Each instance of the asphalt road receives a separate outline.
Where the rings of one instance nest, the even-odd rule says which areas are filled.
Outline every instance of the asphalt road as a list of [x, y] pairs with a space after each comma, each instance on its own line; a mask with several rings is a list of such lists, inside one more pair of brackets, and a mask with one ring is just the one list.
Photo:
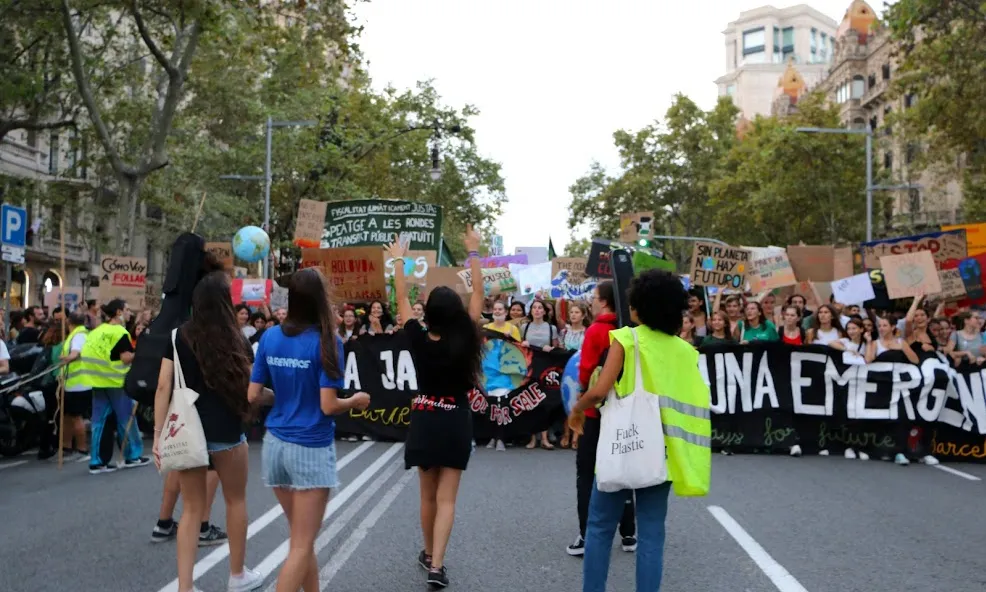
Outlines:
[[[890, 592], [980, 592], [986, 588], [986, 558], [982, 547], [986, 530], [986, 465], [898, 466], [884, 462], [812, 457], [797, 459], [781, 456], [715, 456], [712, 495], [702, 499], [672, 499], [669, 512], [664, 591]], [[90, 477], [84, 463], [68, 463], [60, 473], [54, 465], [27, 457], [0, 460], [0, 589], [5, 592], [32, 591], [166, 592], [175, 590], [174, 543], [153, 544], [148, 541], [160, 503], [161, 480], [152, 467]], [[500, 453], [479, 449], [462, 483], [456, 525], [447, 559], [453, 590], [476, 592], [565, 592], [581, 590], [581, 561], [563, 552], [576, 533], [573, 452], [512, 449]], [[426, 590], [424, 575], [414, 560], [421, 546], [417, 514], [417, 484], [414, 472], [404, 472], [399, 443], [338, 443], [343, 485], [335, 494], [319, 540], [323, 590], [377, 590], [383, 592]], [[287, 524], [271, 492], [256, 477], [249, 483], [248, 502], [251, 524], [247, 563], [275, 574], [286, 552]], [[226, 546], [200, 550], [197, 586], [205, 592], [226, 590]], [[633, 556], [614, 546], [609, 591], [633, 591]], [[251, 448], [251, 471], [259, 475], [260, 444]], [[213, 520], [223, 522], [221, 494]], [[264, 587], [272, 587], [276, 576], [270, 576]]]

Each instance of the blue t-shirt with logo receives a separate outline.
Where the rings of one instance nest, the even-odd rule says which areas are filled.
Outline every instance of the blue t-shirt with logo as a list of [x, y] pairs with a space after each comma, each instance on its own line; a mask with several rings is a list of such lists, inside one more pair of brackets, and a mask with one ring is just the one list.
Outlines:
[[[280, 440], [308, 447], [326, 447], [334, 442], [334, 419], [322, 413], [320, 402], [320, 388], [343, 389], [343, 378], [332, 379], [325, 374], [321, 361], [320, 334], [315, 328], [309, 329], [294, 337], [286, 337], [278, 325], [265, 332], [259, 343], [252, 374], [251, 382], [262, 384], [272, 384], [275, 395], [274, 405], [266, 420], [266, 428]], [[336, 337], [339, 370], [344, 370], [344, 345], [340, 338]]]

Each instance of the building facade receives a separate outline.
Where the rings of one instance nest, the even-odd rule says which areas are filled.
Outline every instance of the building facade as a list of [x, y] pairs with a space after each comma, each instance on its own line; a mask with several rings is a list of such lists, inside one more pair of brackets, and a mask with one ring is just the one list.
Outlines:
[[737, 20], [729, 23], [725, 31], [726, 74], [716, 80], [719, 96], [730, 96], [740, 111], [741, 118], [749, 120], [758, 115], [770, 115], [778, 81], [790, 63], [796, 64], [799, 73], [810, 87], [825, 79], [835, 49], [836, 21], [809, 6], [803, 4], [783, 9], [766, 6], [742, 12]]

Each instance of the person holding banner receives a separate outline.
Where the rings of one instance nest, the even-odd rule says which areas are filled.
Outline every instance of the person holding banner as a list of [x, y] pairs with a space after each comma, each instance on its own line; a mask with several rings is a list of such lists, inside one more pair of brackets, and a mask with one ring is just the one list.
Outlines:
[[[403, 265], [394, 265], [394, 285], [400, 318], [405, 319], [404, 329], [410, 342], [410, 349], [419, 385], [419, 394], [413, 399], [404, 455], [406, 468], [418, 467], [421, 521], [424, 546], [418, 557], [418, 564], [428, 571], [426, 582], [434, 588], [448, 587], [449, 579], [444, 560], [454, 521], [456, 499], [462, 474], [466, 470], [473, 446], [473, 419], [468, 397], [479, 383], [483, 354], [482, 340], [478, 325], [482, 318], [484, 292], [479, 283], [473, 287], [467, 311], [459, 294], [451, 288], [441, 285], [432, 290], [425, 305], [426, 328], [416, 319], [408, 297], [408, 285]], [[480, 236], [468, 224], [463, 242], [469, 252], [470, 270], [473, 278], [483, 277], [479, 255]], [[402, 262], [410, 241], [400, 236], [394, 243], [386, 246], [387, 257]]]
[[735, 335], [736, 340], [742, 343], [747, 343], [755, 341], [777, 341], [778, 337], [776, 329], [773, 323], [767, 319], [761, 306], [761, 304], [755, 301], [748, 301], [744, 309], [745, 318], [736, 324]]
[[839, 317], [838, 313], [832, 305], [828, 304], [819, 305], [817, 312], [812, 316], [810, 326], [807, 331], [807, 344], [830, 345], [845, 336]]

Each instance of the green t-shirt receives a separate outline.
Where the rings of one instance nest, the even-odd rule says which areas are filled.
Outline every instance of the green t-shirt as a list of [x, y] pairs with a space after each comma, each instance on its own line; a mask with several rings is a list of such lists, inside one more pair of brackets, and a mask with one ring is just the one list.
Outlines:
[[740, 336], [740, 340], [749, 342], [758, 341], [778, 341], [778, 335], [774, 324], [769, 320], [755, 328], [749, 327], [745, 327], [745, 321], [740, 321], [738, 325]]
[[731, 341], [730, 339], [726, 338], [720, 338], [710, 335], [703, 337], [700, 343], [700, 347], [703, 346], [713, 345], [717, 344], [724, 343]]

